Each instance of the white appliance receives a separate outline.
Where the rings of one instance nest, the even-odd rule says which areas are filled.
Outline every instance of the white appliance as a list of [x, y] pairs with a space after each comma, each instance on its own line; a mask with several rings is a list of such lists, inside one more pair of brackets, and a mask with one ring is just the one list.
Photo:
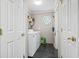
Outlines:
[[40, 45], [40, 31], [37, 31], [29, 30], [28, 35], [28, 55], [32, 57], [35, 53], [39, 47]]

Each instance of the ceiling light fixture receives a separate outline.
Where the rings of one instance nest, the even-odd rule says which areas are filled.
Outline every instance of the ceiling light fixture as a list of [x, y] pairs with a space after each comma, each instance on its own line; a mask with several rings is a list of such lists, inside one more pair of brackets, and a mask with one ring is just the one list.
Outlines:
[[42, 0], [34, 0], [34, 4], [37, 5], [41, 5], [42, 4]]

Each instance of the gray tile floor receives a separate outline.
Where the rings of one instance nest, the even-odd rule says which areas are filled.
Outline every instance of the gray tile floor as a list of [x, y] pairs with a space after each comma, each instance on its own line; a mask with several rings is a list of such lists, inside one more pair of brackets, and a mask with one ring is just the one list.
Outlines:
[[44, 44], [43, 46], [42, 44], [36, 52], [34, 56], [32, 57], [35, 58], [58, 58], [58, 51], [54, 48], [53, 44], [48, 44], [44, 46]]

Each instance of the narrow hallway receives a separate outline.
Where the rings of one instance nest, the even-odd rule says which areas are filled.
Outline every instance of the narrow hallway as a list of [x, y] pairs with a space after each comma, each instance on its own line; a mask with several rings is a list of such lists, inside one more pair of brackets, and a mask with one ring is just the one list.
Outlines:
[[34, 58], [58, 58], [58, 51], [54, 48], [53, 44], [47, 44], [46, 46], [42, 45], [38, 48], [40, 49], [38, 49], [33, 57]]
[[0, 0], [0, 58], [79, 58], [79, 0]]

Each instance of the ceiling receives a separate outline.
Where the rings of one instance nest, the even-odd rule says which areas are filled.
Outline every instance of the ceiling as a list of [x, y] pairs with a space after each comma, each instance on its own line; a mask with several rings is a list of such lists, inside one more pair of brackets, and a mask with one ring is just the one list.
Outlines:
[[55, 7], [55, 4], [57, 0], [42, 0], [42, 4], [40, 5], [36, 5], [34, 4], [34, 0], [27, 0], [27, 4], [30, 11], [31, 9], [31, 12], [35, 13], [36, 12], [42, 12], [49, 11], [53, 11]]

